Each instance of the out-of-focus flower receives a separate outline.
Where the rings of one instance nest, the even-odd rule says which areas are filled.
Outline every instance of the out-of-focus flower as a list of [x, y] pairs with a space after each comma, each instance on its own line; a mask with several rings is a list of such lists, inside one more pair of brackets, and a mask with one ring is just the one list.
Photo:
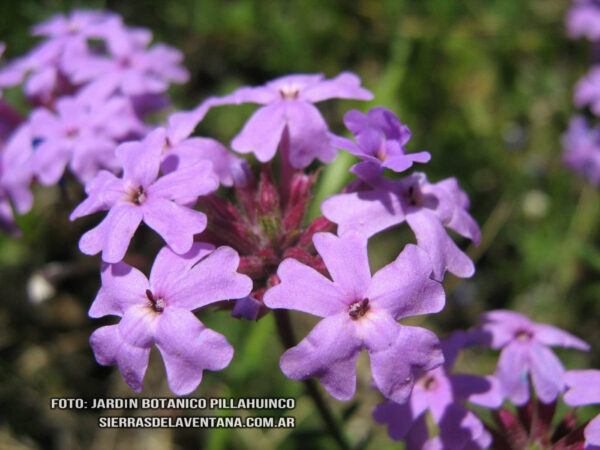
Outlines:
[[356, 361], [362, 349], [367, 348], [371, 361], [371, 369], [375, 384], [384, 396], [398, 402], [405, 401], [411, 390], [418, 370], [431, 370], [444, 362], [437, 337], [426, 329], [398, 324], [396, 320], [411, 316], [439, 312], [445, 304], [445, 294], [440, 284], [430, 279], [431, 264], [425, 252], [413, 245], [408, 245], [395, 261], [381, 269], [371, 277], [367, 252], [367, 239], [359, 233], [348, 233], [341, 238], [329, 233], [314, 234], [313, 242], [333, 280], [294, 259], [286, 259], [279, 266], [277, 274], [282, 282], [265, 292], [264, 302], [268, 307], [290, 309], [306, 312], [324, 318], [298, 345], [286, 351], [281, 358], [280, 366], [285, 375], [294, 380], [302, 380], [316, 376], [331, 395], [340, 400], [348, 400], [354, 395], [356, 380]]
[[322, 116], [313, 103], [335, 98], [369, 100], [373, 97], [371, 93], [360, 86], [360, 80], [355, 74], [343, 73], [332, 79], [326, 81], [322, 74], [304, 75], [290, 75], [275, 79], [260, 87], [244, 87], [221, 99], [220, 104], [256, 103], [265, 105], [257, 110], [247, 122], [242, 130], [232, 141], [232, 148], [241, 153], [253, 152], [259, 161], [267, 162], [275, 156], [278, 146], [286, 147], [288, 154], [281, 156], [288, 159], [293, 168], [305, 168], [316, 158], [323, 162], [329, 162], [335, 159], [337, 153], [330, 143], [328, 127]]
[[[404, 439], [412, 433], [418, 432], [419, 419], [429, 410], [434, 421], [440, 429], [439, 438], [443, 444], [442, 448], [462, 449], [468, 446], [479, 448], [487, 448], [493, 439], [477, 416], [462, 405], [465, 400], [487, 408], [499, 408], [504, 398], [498, 382], [492, 377], [484, 377], [467, 374], [450, 374], [456, 356], [463, 345], [464, 333], [459, 332], [441, 342], [445, 360], [444, 365], [430, 371], [422, 373], [417, 379], [409, 399], [404, 403], [388, 401], [377, 406], [372, 414], [376, 423], [387, 424], [390, 437], [395, 440]], [[416, 423], [418, 431], [411, 431]]]
[[553, 346], [569, 347], [586, 351], [590, 349], [589, 345], [580, 339], [560, 329], [550, 325], [533, 322], [525, 316], [514, 311], [502, 310], [495, 310], [483, 314], [481, 329], [484, 339], [494, 349], [502, 349], [495, 375], [500, 382], [506, 394], [515, 405], [522, 406], [530, 400], [529, 377], [531, 377], [536, 394], [540, 401], [546, 404], [554, 402], [565, 387], [565, 371], [561, 362], [548, 347]]
[[600, 130], [598, 127], [590, 128], [585, 117], [577, 116], [572, 119], [570, 123], [569, 128], [562, 138], [562, 143], [564, 150], [564, 160], [566, 164], [574, 170], [582, 175], [592, 184], [596, 186], [600, 186]]
[[[565, 403], [571, 406], [582, 406], [600, 403], [600, 370], [572, 370], [565, 373], [565, 381], [568, 389], [563, 398]], [[586, 449], [600, 448], [600, 415], [598, 415], [587, 424], [584, 431]]]
[[98, 328], [89, 339], [98, 363], [105, 365], [117, 364], [125, 380], [134, 391], [140, 392], [151, 349], [155, 343], [162, 356], [166, 367], [169, 388], [177, 395], [184, 395], [193, 391], [201, 381], [203, 370], [220, 371], [229, 364], [233, 355], [233, 349], [224, 336], [204, 326], [191, 311], [222, 300], [244, 297], [251, 291], [252, 283], [248, 277], [236, 272], [239, 262], [238, 254], [228, 246], [215, 249], [211, 244], [196, 242], [186, 254], [179, 256], [166, 247], [160, 251], [153, 265], [149, 280], [138, 270], [124, 263], [104, 264], [102, 270], [102, 285], [89, 311], [91, 317], [114, 315], [122, 317], [118, 324]]
[[566, 17], [566, 24], [569, 35], [573, 38], [586, 37], [590, 40], [595, 42], [600, 40], [600, 3], [596, 0], [576, 0], [574, 4], [569, 11]]
[[55, 113], [45, 108], [38, 109], [33, 112], [30, 119], [33, 138], [39, 140], [33, 160], [34, 171], [42, 184], [51, 185], [59, 180], [68, 164], [74, 175], [83, 183], [90, 181], [102, 168], [115, 172], [121, 167], [115, 155], [115, 149], [119, 142], [127, 138], [136, 138], [145, 134], [146, 129], [136, 116], [129, 100], [123, 97], [113, 97], [105, 101], [90, 103], [78, 97], [62, 97], [55, 105]]

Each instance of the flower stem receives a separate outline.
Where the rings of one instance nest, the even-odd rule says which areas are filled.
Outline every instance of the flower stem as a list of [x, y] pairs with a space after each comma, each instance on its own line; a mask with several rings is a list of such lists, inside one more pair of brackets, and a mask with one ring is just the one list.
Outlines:
[[[334, 440], [337, 442], [340, 448], [345, 450], [350, 449], [350, 445], [348, 444], [344, 435], [336, 419], [319, 391], [318, 387], [313, 379], [308, 379], [303, 381], [306, 391], [313, 401]], [[290, 348], [296, 345], [296, 341], [291, 324], [289, 313], [287, 310], [279, 309], [273, 311], [278, 332], [281, 342], [286, 349]]]

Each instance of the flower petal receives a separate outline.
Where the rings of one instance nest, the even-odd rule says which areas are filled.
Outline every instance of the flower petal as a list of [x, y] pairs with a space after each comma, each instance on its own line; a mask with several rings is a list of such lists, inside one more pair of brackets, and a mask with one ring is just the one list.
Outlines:
[[194, 235], [202, 232], [206, 227], [207, 219], [204, 213], [182, 206], [172, 201], [158, 197], [149, 197], [141, 208], [143, 212], [143, 220], [147, 225], [158, 233], [175, 253], [182, 254], [188, 252], [192, 246], [194, 241]]
[[142, 213], [139, 208], [131, 204], [124, 203], [115, 205], [99, 225], [85, 233], [81, 238], [79, 242], [79, 247], [82, 253], [90, 255], [94, 255], [102, 251], [102, 260], [109, 263], [116, 263], [122, 260], [125, 254], [131, 240], [142, 219]]
[[412, 212], [406, 215], [407, 222], [415, 234], [419, 246], [425, 250], [429, 255], [433, 264], [433, 278], [437, 280], [442, 280], [446, 270], [461, 278], [467, 278], [473, 276], [475, 269], [473, 263], [465, 253], [460, 250], [445, 230], [444, 227], [434, 212], [426, 208], [419, 208], [416, 212]]
[[580, 406], [597, 403], [600, 403], [600, 370], [589, 369], [591, 370], [572, 370], [565, 373], [565, 381], [569, 389], [563, 396], [565, 403], [571, 406]]
[[248, 153], [253, 152], [260, 162], [267, 162], [273, 158], [281, 140], [282, 134], [286, 124], [285, 117], [285, 109], [281, 102], [277, 102], [260, 108], [254, 113], [246, 123], [240, 133], [235, 137], [231, 143], [232, 149], [240, 153]]
[[538, 399], [545, 404], [553, 403], [564, 389], [565, 385], [564, 375], [565, 370], [557, 356], [548, 348], [533, 341], [530, 345], [529, 356], [531, 367], [531, 374], [532, 380]]
[[410, 402], [402, 403], [398, 403], [390, 401], [387, 401], [376, 406], [373, 412], [373, 418], [375, 422], [383, 425], [387, 425], [387, 431], [390, 438], [396, 441], [403, 439], [409, 431], [413, 423], [419, 414], [415, 415], [411, 409]]
[[176, 395], [185, 395], [191, 393], [201, 383], [203, 370], [219, 371], [228, 366], [233, 356], [234, 350], [223, 335], [205, 327], [191, 312], [183, 309], [168, 307], [161, 315], [155, 333], [156, 344], [163, 358], [166, 368], [169, 387]]
[[300, 381], [314, 376], [318, 378], [327, 392], [339, 400], [348, 400], [353, 397], [356, 387], [356, 362], [362, 347], [362, 342], [353, 334], [353, 327], [349, 326], [348, 314], [342, 313], [322, 319], [313, 329], [298, 345], [287, 350], [282, 356], [280, 362], [281, 369], [285, 375], [293, 380]]
[[95, 318], [110, 315], [122, 316], [129, 307], [136, 304], [145, 304], [147, 300], [145, 293], [149, 286], [148, 280], [138, 269], [121, 262], [116, 264], [102, 264], [101, 273], [102, 285], [95, 298], [89, 310], [89, 316]]
[[590, 351], [590, 346], [586, 342], [567, 332], [556, 327], [547, 324], [535, 323], [533, 326], [536, 341], [540, 342], [547, 346], [557, 346], [570, 348], [574, 348], [585, 351]]
[[522, 406], [528, 401], [530, 397], [528, 375], [529, 369], [528, 354], [527, 347], [518, 342], [507, 345], [500, 354], [498, 365], [494, 374], [499, 380], [506, 394], [513, 403], [518, 406]]
[[147, 189], [148, 195], [176, 200], [183, 198], [195, 197], [208, 194], [215, 191], [219, 187], [219, 182], [214, 173], [212, 163], [205, 160], [192, 165], [181, 168], [161, 177]]
[[143, 380], [149, 361], [150, 348], [143, 348], [132, 346], [125, 342], [119, 334], [117, 325], [100, 327], [93, 332], [90, 338], [90, 343], [98, 363], [105, 366], [117, 364], [122, 375], [127, 384], [136, 392], [141, 392]]
[[360, 78], [356, 75], [350, 72], [343, 72], [332, 79], [320, 81], [312, 85], [301, 91], [301, 98], [307, 101], [314, 103], [334, 98], [365, 100], [370, 100], [374, 97], [370, 91], [360, 86], [361, 82]]
[[274, 309], [291, 309], [308, 313], [321, 317], [331, 316], [347, 309], [347, 298], [335, 284], [314, 269], [301, 263], [294, 259], [289, 258], [280, 263], [277, 273], [281, 283], [269, 289], [264, 296], [264, 305]]
[[178, 282], [173, 284], [165, 294], [170, 305], [190, 310], [202, 307], [217, 301], [242, 298], [248, 295], [252, 289], [252, 280], [247, 276], [236, 272], [239, 265], [239, 256], [236, 251], [229, 247], [223, 246], [218, 248], [196, 264]]
[[364, 317], [358, 320], [361, 332], [371, 360], [371, 369], [376, 386], [385, 397], [400, 403], [406, 401], [410, 394], [418, 371], [428, 371], [442, 364], [443, 357], [438, 338], [430, 331], [419, 327], [405, 326], [400, 325], [387, 313], [373, 311], [372, 315], [367, 313]]
[[158, 175], [160, 163], [160, 158], [165, 142], [165, 137], [166, 133], [164, 128], [157, 128], [150, 133], [140, 142], [126, 142], [118, 146], [115, 150], [117, 156], [122, 163], [123, 167], [123, 179], [132, 181], [133, 183], [146, 188], [155, 181]]
[[327, 269], [333, 280], [344, 293], [349, 302], [363, 300], [368, 290], [371, 279], [367, 249], [367, 240], [361, 233], [348, 233], [340, 237], [330, 233], [318, 233], [313, 236], [314, 246], [322, 258]]
[[434, 313], [442, 310], [445, 304], [445, 293], [440, 283], [430, 279], [432, 268], [431, 262], [428, 255], [417, 246], [408, 244], [395, 260], [375, 273], [370, 283], [367, 296], [377, 308], [383, 308], [396, 319], [410, 316]]

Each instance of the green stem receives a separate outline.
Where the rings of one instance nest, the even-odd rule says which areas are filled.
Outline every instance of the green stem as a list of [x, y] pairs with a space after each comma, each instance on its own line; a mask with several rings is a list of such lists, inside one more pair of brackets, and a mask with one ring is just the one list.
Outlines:
[[[323, 420], [326, 424], [330, 433], [341, 449], [348, 450], [350, 448], [336, 419], [319, 391], [314, 379], [308, 379], [303, 381], [306, 391], [313, 401]], [[281, 342], [286, 349], [290, 348], [296, 345], [296, 341], [291, 324], [289, 313], [287, 310], [278, 309], [273, 311], [278, 332]]]

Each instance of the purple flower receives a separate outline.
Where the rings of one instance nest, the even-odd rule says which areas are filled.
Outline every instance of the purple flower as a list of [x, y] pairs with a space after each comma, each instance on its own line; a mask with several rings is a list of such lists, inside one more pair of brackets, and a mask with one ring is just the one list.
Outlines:
[[564, 368], [560, 361], [548, 347], [553, 346], [569, 347], [589, 351], [589, 345], [578, 338], [560, 329], [547, 324], [535, 323], [522, 314], [506, 310], [496, 310], [483, 314], [481, 330], [489, 341], [489, 345], [494, 349], [502, 349], [495, 375], [501, 383], [506, 394], [515, 405], [520, 406], [524, 405], [530, 399], [529, 377], [531, 377], [538, 399], [545, 404], [553, 403], [565, 387]]
[[589, 106], [591, 111], [596, 115], [600, 115], [600, 66], [596, 65], [591, 68], [588, 74], [578, 81], [575, 87], [574, 103], [578, 108], [582, 108]]
[[275, 79], [260, 87], [243, 87], [223, 99], [221, 104], [237, 104], [249, 102], [266, 105], [257, 110], [249, 119], [242, 130], [232, 141], [232, 148], [241, 153], [253, 152], [259, 161], [266, 162], [272, 159], [285, 135], [289, 149], [289, 161], [294, 168], [305, 168], [316, 158], [323, 162], [329, 162], [335, 159], [337, 153], [330, 143], [327, 124], [313, 103], [335, 98], [367, 100], [372, 99], [372, 94], [360, 86], [360, 80], [356, 75], [345, 72], [330, 80], [324, 80], [323, 74], [303, 75], [289, 75]]
[[425, 252], [413, 245], [408, 245], [395, 261], [381, 269], [371, 278], [368, 259], [366, 238], [358, 233], [349, 233], [341, 237], [328, 233], [314, 234], [313, 242], [332, 278], [328, 279], [312, 268], [292, 259], [285, 259], [276, 272], [282, 283], [268, 290], [264, 297], [264, 304], [271, 308], [294, 309], [324, 318], [298, 345], [286, 351], [281, 358], [280, 366], [285, 375], [294, 380], [302, 380], [316, 376], [331, 395], [340, 400], [348, 400], [354, 395], [356, 380], [356, 361], [362, 349], [366, 347], [371, 361], [371, 369], [376, 386], [388, 398], [401, 402], [407, 398], [412, 388], [417, 370], [430, 370], [443, 362], [438, 339], [433, 333], [423, 328], [399, 325], [396, 320], [411, 316], [438, 312], [444, 307], [445, 297], [441, 284], [429, 279], [431, 264]]
[[418, 245], [428, 252], [433, 264], [433, 275], [436, 280], [442, 280], [446, 270], [460, 277], [470, 277], [474, 272], [474, 264], [456, 245], [444, 229], [445, 226], [478, 244], [481, 236], [478, 225], [468, 213], [469, 203], [468, 196], [459, 188], [456, 178], [449, 178], [434, 184], [429, 183], [423, 173], [417, 173], [396, 181], [388, 180], [380, 177], [374, 187], [353, 192], [335, 195], [325, 200], [320, 207], [325, 217], [338, 225], [338, 233], [343, 234], [349, 231], [358, 231], [369, 237], [383, 230], [400, 224], [406, 221], [415, 234]]
[[[600, 403], [600, 370], [572, 370], [565, 373], [565, 382], [568, 388], [563, 397], [564, 402], [569, 405], [575, 407]], [[600, 415], [598, 415], [588, 423], [584, 431], [586, 450], [590, 446], [596, 446], [600, 447]]]
[[356, 143], [343, 137], [333, 136], [331, 143], [334, 147], [344, 149], [366, 162], [356, 164], [351, 170], [360, 176], [363, 167], [367, 165], [374, 165], [383, 169], [388, 168], [396, 172], [401, 172], [411, 167], [414, 162], [425, 163], [429, 161], [432, 156], [427, 152], [421, 152], [407, 155], [404, 146], [410, 139], [411, 133], [408, 127], [402, 124], [395, 114], [383, 107], [374, 107], [364, 114], [357, 110], [350, 110], [344, 117], [345, 126], [355, 135]]
[[573, 38], [586, 37], [592, 41], [596, 41], [600, 40], [600, 4], [594, 0], [576, 0], [574, 4], [569, 11], [566, 17], [566, 22], [568, 33]]
[[102, 251], [102, 260], [112, 263], [119, 262], [123, 257], [134, 233], [142, 220], [160, 235], [174, 252], [181, 254], [189, 251], [193, 243], [193, 237], [205, 229], [207, 221], [205, 214], [181, 205], [193, 198], [213, 192], [218, 186], [218, 181], [213, 172], [210, 161], [201, 161], [196, 164], [173, 172], [157, 179], [163, 150], [166, 143], [164, 128], [157, 128], [141, 142], [126, 142], [117, 147], [116, 154], [123, 167], [123, 176], [118, 178], [108, 171], [100, 171], [97, 176], [86, 185], [87, 198], [71, 214], [71, 220], [102, 210], [110, 210], [104, 220], [96, 227], [83, 235], [79, 244], [80, 250], [84, 253], [92, 255]]
[[184, 395], [194, 391], [201, 381], [203, 370], [222, 370], [231, 362], [233, 349], [224, 336], [204, 326], [191, 311], [221, 300], [239, 298], [249, 294], [253, 282], [246, 276], [236, 272], [239, 262], [239, 255], [230, 247], [220, 247], [216, 249], [210, 244], [196, 242], [185, 255], [177, 255], [166, 247], [159, 252], [154, 263], [148, 280], [140, 271], [124, 263], [102, 265], [102, 285], [88, 313], [92, 317], [115, 315], [122, 318], [118, 324], [99, 328], [90, 336], [90, 343], [98, 362], [103, 365], [118, 364], [121, 374], [129, 386], [137, 392], [141, 392], [143, 379], [148, 363], [151, 348], [155, 343], [161, 354], [166, 368], [169, 387], [176, 395]]
[[572, 119], [567, 132], [563, 135], [562, 142], [564, 150], [564, 162], [574, 170], [587, 178], [589, 182], [596, 186], [600, 186], [600, 131], [598, 127], [590, 128], [585, 117], [577, 116]]
[[32, 179], [31, 160], [33, 151], [30, 128], [28, 124], [22, 124], [12, 135], [4, 148], [0, 150], [0, 229], [11, 234], [18, 235], [18, 230], [14, 221], [11, 205], [12, 201], [18, 214], [24, 214], [31, 209], [33, 202], [33, 196], [30, 189], [30, 184]]
[[78, 59], [74, 59], [67, 70], [74, 83], [90, 83], [81, 90], [81, 96], [98, 99], [106, 98], [117, 91], [127, 96], [137, 96], [150, 93], [156, 94], [165, 92], [171, 82], [182, 83], [188, 80], [189, 76], [187, 70], [180, 65], [183, 57], [180, 51], [164, 44], [156, 44], [150, 48], [146, 48], [153, 36], [148, 30], [140, 29], [128, 29], [119, 24], [109, 27], [106, 39], [109, 54], [105, 55], [84, 54]]
[[388, 401], [377, 406], [372, 414], [376, 423], [387, 424], [390, 437], [395, 440], [403, 439], [419, 433], [419, 422], [428, 409], [434, 421], [440, 429], [440, 439], [443, 444], [442, 448], [462, 449], [469, 445], [487, 449], [491, 442], [491, 436], [474, 413], [466, 409], [462, 404], [465, 400], [487, 408], [497, 408], [501, 406], [503, 398], [499, 385], [493, 377], [482, 377], [474, 375], [449, 373], [459, 350], [463, 345], [464, 333], [458, 333], [442, 341], [442, 345], [445, 361], [443, 366], [421, 374], [417, 379], [409, 399], [404, 404]]
[[30, 119], [33, 137], [41, 141], [36, 150], [33, 162], [35, 173], [42, 184], [50, 185], [56, 183], [63, 174], [65, 168], [68, 163], [71, 170], [82, 183], [89, 181], [103, 168], [115, 172], [121, 167], [115, 155], [115, 148], [120, 140], [145, 134], [146, 129], [136, 116], [129, 101], [123, 97], [113, 97], [105, 101], [89, 103], [79, 98], [63, 97], [55, 104], [56, 114], [44, 108], [37, 109], [32, 114]]

